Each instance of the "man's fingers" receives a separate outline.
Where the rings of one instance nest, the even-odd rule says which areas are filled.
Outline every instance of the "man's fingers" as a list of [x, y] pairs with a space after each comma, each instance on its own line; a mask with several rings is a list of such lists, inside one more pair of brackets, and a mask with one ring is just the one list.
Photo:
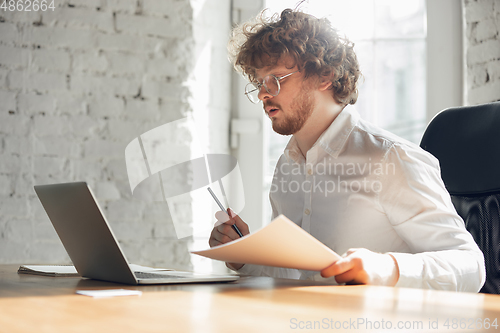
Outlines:
[[335, 277], [336, 282], [340, 284], [343, 283], [348, 283], [355, 280], [359, 272], [357, 272], [359, 271], [355, 268], [349, 270], [344, 273], [340, 274], [336, 276]]
[[232, 226], [232, 224], [228, 224], [231, 222], [227, 221], [229, 222], [218, 225], [216, 228], [220, 234], [220, 239], [219, 239], [222, 243], [226, 243], [228, 242], [239, 238], [239, 236], [236, 232]]
[[214, 238], [210, 238], [209, 241], [209, 245], [210, 247], [214, 247], [217, 246], [222, 245], [222, 243], [218, 241]]
[[346, 257], [339, 260], [332, 265], [324, 269], [320, 274], [324, 277], [328, 277], [335, 276], [336, 283], [351, 283], [355, 284], [366, 283], [366, 279], [365, 274], [361, 274], [362, 266], [359, 258], [353, 257]]
[[244, 236], [248, 234], [249, 234], [249, 229], [247, 224], [237, 215], [229, 208], [228, 211], [231, 216], [231, 219], [236, 223], [234, 223], [238, 228], [240, 231]]
[[231, 225], [225, 224], [221, 224], [213, 229], [209, 240], [209, 244], [211, 247], [224, 244], [232, 241], [239, 238], [239, 236], [233, 229]]
[[229, 221], [230, 221], [230, 219], [227, 213], [223, 211], [219, 211], [215, 213], [215, 218], [216, 216], [217, 221], [215, 225], [216, 226], [221, 225], [219, 224], [225, 223]]
[[216, 238], [218, 237], [217, 234], [219, 234], [218, 230], [215, 228], [214, 228], [211, 233], [209, 240], [209, 246], [212, 247], [217, 246], [223, 244]]
[[221, 211], [216, 212], [215, 217], [217, 218], [217, 222], [215, 223], [211, 238], [213, 238], [222, 244], [224, 244], [233, 240], [240, 238], [239, 234], [234, 230], [233, 225], [236, 225], [242, 234], [243, 235], [249, 234], [248, 225], [242, 221], [243, 220], [230, 209], [229, 208], [227, 212]]
[[348, 258], [344, 258], [340, 259], [330, 266], [322, 270], [321, 273], [322, 277], [327, 277], [336, 276], [342, 274], [351, 269], [352, 269], [353, 265], [352, 261]]

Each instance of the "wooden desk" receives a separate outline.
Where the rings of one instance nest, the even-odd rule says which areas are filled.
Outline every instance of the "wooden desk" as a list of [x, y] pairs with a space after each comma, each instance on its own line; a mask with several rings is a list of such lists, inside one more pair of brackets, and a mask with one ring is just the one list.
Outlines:
[[[300, 281], [259, 277], [246, 277], [235, 283], [157, 286], [130, 286], [76, 278], [57, 278], [17, 274], [18, 265], [0, 265], [0, 332], [148, 332], [311, 332], [315, 326], [317, 331], [332, 332], [350, 331], [437, 332], [497, 332], [500, 327], [484, 328], [486, 318], [500, 325], [500, 296], [367, 286], [328, 286]], [[136, 289], [143, 291], [142, 296], [132, 296], [108, 298], [93, 298], [74, 294], [77, 289], [108, 289], [112, 288]]]

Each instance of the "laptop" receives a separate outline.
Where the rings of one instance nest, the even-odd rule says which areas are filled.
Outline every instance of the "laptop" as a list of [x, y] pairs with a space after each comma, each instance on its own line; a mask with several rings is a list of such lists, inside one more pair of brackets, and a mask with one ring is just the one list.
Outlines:
[[132, 285], [145, 284], [170, 284], [208, 282], [223, 282], [234, 281], [238, 279], [238, 275], [210, 275], [171, 270], [148, 272], [135, 271], [131, 268], [91, 190], [86, 182], [77, 182], [73, 183], [66, 183], [34, 186], [35, 191], [75, 267], [79, 274], [83, 277]]

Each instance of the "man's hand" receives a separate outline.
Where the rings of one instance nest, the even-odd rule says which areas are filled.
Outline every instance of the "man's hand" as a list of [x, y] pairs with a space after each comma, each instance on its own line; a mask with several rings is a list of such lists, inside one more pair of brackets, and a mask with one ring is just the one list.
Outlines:
[[[249, 229], [247, 224], [237, 215], [230, 209], [228, 207], [228, 213], [220, 211], [215, 214], [217, 221], [212, 232], [210, 237], [209, 242], [210, 247], [218, 246], [232, 241], [240, 238], [239, 236], [232, 226], [234, 223], [243, 235], [244, 236], [249, 234]], [[226, 263], [226, 266], [234, 270], [238, 270], [245, 265], [244, 264], [232, 263]], [[228, 214], [230, 214], [230, 218]]]
[[357, 284], [364, 284], [377, 285], [394, 286], [397, 282], [399, 278], [399, 270], [397, 262], [393, 256], [389, 254], [376, 253], [363, 248], [359, 249], [351, 249], [339, 260], [330, 266], [321, 271], [322, 277], [328, 277], [335, 276], [336, 283]]

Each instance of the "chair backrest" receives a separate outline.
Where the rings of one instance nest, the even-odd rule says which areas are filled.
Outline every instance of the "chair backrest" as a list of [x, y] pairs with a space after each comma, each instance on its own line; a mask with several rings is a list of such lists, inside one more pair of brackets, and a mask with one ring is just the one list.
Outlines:
[[420, 146], [435, 156], [440, 162], [442, 178], [458, 213], [464, 220], [467, 228], [472, 235], [485, 256], [486, 274], [486, 282], [481, 292], [487, 293], [500, 294], [500, 102], [496, 102], [477, 106], [450, 108], [439, 113], [429, 124], [422, 139]]

